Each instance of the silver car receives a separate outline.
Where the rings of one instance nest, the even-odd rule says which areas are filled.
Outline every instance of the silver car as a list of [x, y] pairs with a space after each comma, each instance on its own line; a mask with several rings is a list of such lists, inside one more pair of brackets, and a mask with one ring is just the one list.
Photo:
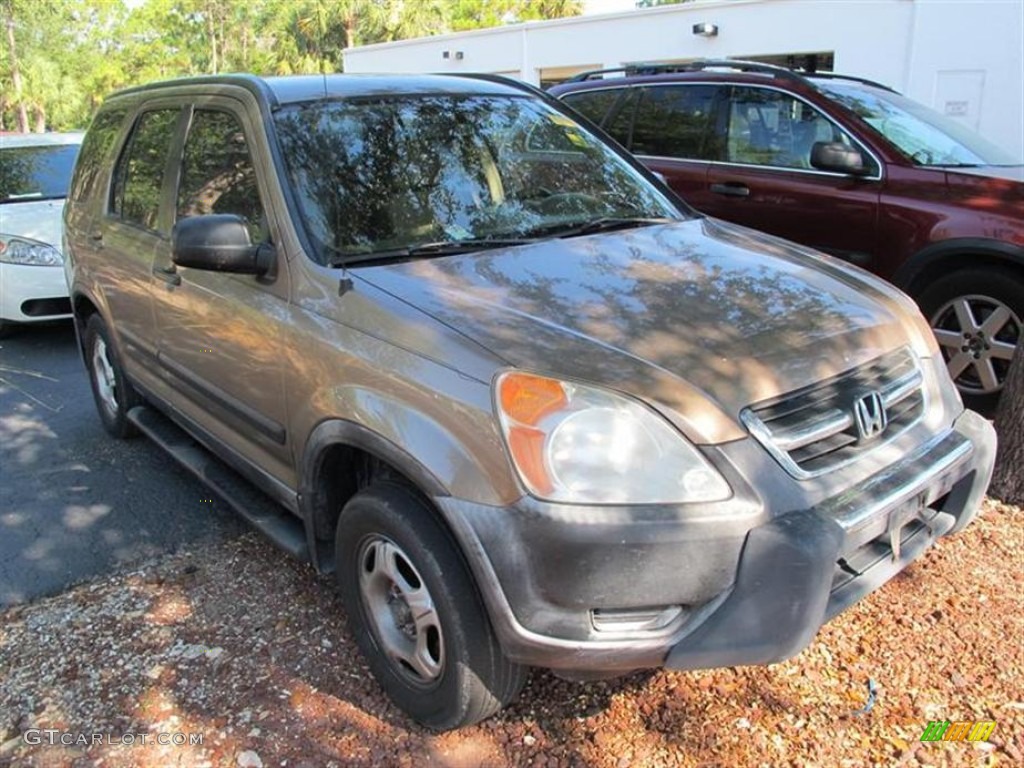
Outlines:
[[71, 310], [62, 264], [62, 211], [83, 133], [42, 133], [38, 134], [0, 134], [0, 336], [18, 324], [70, 317]]

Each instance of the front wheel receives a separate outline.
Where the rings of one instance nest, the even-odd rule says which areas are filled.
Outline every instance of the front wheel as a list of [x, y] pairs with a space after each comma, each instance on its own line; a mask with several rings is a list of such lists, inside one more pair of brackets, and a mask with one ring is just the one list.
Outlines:
[[394, 703], [420, 724], [441, 731], [469, 725], [492, 715], [517, 695], [525, 680], [527, 669], [506, 659], [498, 643], [481, 600], [454, 542], [426, 503], [409, 490], [397, 484], [378, 484], [360, 492], [347, 503], [340, 517], [336, 537], [336, 575], [352, 633], [377, 680]]
[[960, 391], [967, 406], [986, 415], [994, 414], [1017, 345], [1021, 342], [1024, 331], [1024, 285], [1016, 274], [996, 269], [964, 269], [949, 274], [931, 284], [919, 294], [918, 303], [929, 322], [940, 346], [951, 377]]
[[133, 437], [139, 433], [127, 416], [127, 412], [141, 401], [126, 378], [117, 353], [111, 342], [106, 325], [97, 313], [88, 318], [84, 340], [84, 355], [92, 390], [99, 415], [104, 427], [112, 436], [122, 439]]

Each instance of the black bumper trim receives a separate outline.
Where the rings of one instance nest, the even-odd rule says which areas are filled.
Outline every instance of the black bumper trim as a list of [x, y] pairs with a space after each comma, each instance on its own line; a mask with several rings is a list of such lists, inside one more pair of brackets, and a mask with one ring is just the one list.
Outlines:
[[789, 515], [750, 531], [743, 551], [736, 583], [731, 595], [715, 613], [669, 652], [664, 666], [674, 669], [695, 669], [776, 662], [796, 654], [813, 639], [824, 620], [835, 564], [844, 537], [840, 526], [809, 511]]

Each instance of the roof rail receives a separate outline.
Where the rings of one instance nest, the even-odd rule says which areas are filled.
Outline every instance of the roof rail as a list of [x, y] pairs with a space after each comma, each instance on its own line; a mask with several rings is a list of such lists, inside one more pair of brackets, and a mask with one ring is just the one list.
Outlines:
[[786, 68], [763, 63], [734, 59], [706, 59], [680, 63], [640, 63], [620, 67], [583, 72], [571, 78], [566, 82], [582, 82], [607, 74], [620, 72], [630, 75], [651, 75], [656, 74], [701, 71], [714, 68], [725, 68], [739, 71], [757, 73], [807, 82], [800, 74]]
[[809, 72], [801, 71], [802, 75], [807, 78], [833, 79], [848, 80], [876, 87], [894, 93], [898, 93], [894, 88], [872, 80], [865, 78], [832, 72]]
[[830, 72], [808, 72], [801, 70], [795, 70], [775, 65], [738, 59], [705, 59], [679, 63], [641, 63], [620, 67], [583, 72], [571, 78], [566, 82], [581, 82], [593, 79], [606, 74], [622, 72], [628, 75], [647, 75], [702, 71], [710, 69], [730, 69], [742, 72], [762, 74], [798, 82], [811, 87], [816, 87], [810, 78], [835, 79], [844, 79], [854, 81], [895, 92], [891, 87], [863, 78]]

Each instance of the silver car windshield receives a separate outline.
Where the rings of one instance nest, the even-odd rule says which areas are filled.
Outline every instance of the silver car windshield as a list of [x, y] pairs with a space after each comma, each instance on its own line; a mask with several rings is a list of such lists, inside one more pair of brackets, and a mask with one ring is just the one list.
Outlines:
[[554, 234], [597, 221], [683, 218], [678, 207], [606, 144], [563, 113], [535, 98], [514, 96], [409, 95], [312, 102], [283, 108], [274, 115], [277, 137], [302, 216], [323, 261], [330, 263], [372, 254], [442, 245], [502, 243]]
[[0, 148], [0, 203], [47, 199], [61, 199], [67, 196], [72, 172], [79, 149], [77, 144], [9, 147]]
[[836, 100], [862, 118], [893, 144], [915, 164], [925, 166], [1009, 166], [1022, 164], [1023, 160], [989, 142], [967, 127], [921, 104], [899, 94], [863, 85], [849, 85], [839, 82], [820, 82], [819, 87]]

